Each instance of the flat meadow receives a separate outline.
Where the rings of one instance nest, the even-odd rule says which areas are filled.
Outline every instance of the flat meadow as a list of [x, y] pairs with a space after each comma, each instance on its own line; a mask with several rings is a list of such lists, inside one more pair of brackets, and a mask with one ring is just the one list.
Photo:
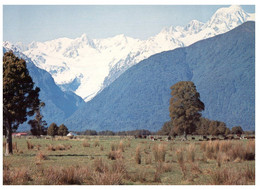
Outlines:
[[87, 185], [255, 185], [255, 140], [229, 140], [199, 141], [197, 137], [195, 140], [181, 141], [177, 139], [166, 141], [164, 137], [159, 141], [153, 141], [149, 139], [136, 139], [130, 136], [121, 137], [119, 136], [78, 136], [73, 138], [65, 137], [45, 138], [27, 137], [13, 138], [13, 156], [3, 156], [3, 185], [68, 185], [72, 184]]

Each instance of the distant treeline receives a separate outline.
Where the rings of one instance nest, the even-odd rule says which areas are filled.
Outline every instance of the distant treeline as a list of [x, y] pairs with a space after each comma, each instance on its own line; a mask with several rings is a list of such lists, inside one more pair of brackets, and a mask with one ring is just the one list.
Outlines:
[[121, 131], [117, 132], [106, 130], [107, 131], [102, 131], [98, 132], [94, 130], [87, 130], [82, 132], [72, 131], [78, 135], [83, 135], [96, 136], [94, 135], [103, 136], [131, 136], [148, 135], [153, 135], [157, 133], [158, 132], [152, 132], [148, 130], [146, 130], [142, 129], [144, 130], [139, 130], [125, 131]]
[[[155, 132], [143, 129], [141, 130], [121, 131], [117, 132], [111, 131], [110, 130], [102, 131], [98, 132], [94, 130], [89, 130], [78, 132], [80, 131], [70, 131], [78, 135], [97, 136], [128, 136], [157, 135], [166, 135], [171, 136], [178, 135], [172, 131], [172, 125], [170, 121], [166, 122], [161, 130]], [[227, 130], [219, 130], [223, 128], [224, 127], [220, 127], [224, 123], [218, 122], [213, 122], [209, 127], [205, 127], [208, 125], [201, 125], [201, 127], [198, 127], [196, 131], [191, 135], [219, 135], [224, 134], [223, 132]], [[242, 132], [240, 133], [247, 134], [255, 134], [255, 131], [243, 131], [243, 129], [239, 127], [233, 127], [230, 131], [228, 128], [228, 134], [236, 134]], [[30, 135], [32, 136], [31, 131], [23, 131]], [[207, 122], [206, 123], [203, 117], [204, 122], [202, 123], [206, 124]]]

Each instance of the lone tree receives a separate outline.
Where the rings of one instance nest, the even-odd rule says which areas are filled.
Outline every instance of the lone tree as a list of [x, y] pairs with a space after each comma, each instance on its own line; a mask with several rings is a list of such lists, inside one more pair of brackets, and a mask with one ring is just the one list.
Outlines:
[[58, 134], [58, 125], [57, 127], [56, 123], [53, 123], [48, 127], [47, 132], [48, 135], [53, 137]]
[[32, 135], [36, 136], [45, 135], [47, 134], [47, 130], [45, 126], [47, 125], [46, 121], [42, 119], [44, 118], [43, 117], [40, 112], [41, 108], [43, 108], [45, 105], [44, 101], [43, 103], [42, 101], [36, 109], [35, 112], [36, 114], [34, 119], [29, 121], [28, 124], [32, 125], [31, 126], [31, 131]]
[[58, 129], [58, 135], [61, 136], [66, 136], [69, 132], [68, 133], [68, 128], [63, 124], [61, 124]]
[[4, 53], [3, 60], [3, 124], [4, 130], [6, 134], [6, 155], [13, 154], [12, 145], [12, 134], [13, 130], [17, 130], [18, 126], [23, 123], [27, 120], [27, 116], [33, 116], [35, 109], [39, 106], [40, 102], [39, 97], [39, 93], [40, 89], [38, 87], [34, 88], [34, 84], [30, 76], [26, 66], [26, 62], [22, 59], [20, 59], [14, 55], [12, 51]]
[[184, 140], [187, 140], [187, 134], [192, 132], [196, 130], [196, 126], [195, 123], [199, 120], [201, 116], [200, 112], [204, 110], [204, 104], [200, 99], [200, 94], [197, 92], [196, 87], [193, 82], [189, 81], [182, 81], [177, 83], [171, 87], [172, 91], [171, 93], [172, 97], [170, 100], [170, 108], [169, 106], [170, 116], [173, 123], [174, 131], [178, 134], [183, 134], [184, 136]]

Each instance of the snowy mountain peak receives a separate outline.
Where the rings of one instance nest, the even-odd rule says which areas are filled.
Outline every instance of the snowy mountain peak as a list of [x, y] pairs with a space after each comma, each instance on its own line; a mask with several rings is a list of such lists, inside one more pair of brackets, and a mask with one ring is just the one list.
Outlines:
[[201, 30], [203, 25], [205, 24], [197, 20], [193, 20], [190, 22], [189, 23], [189, 24], [183, 29], [192, 33], [196, 33], [200, 31]]
[[234, 28], [247, 21], [252, 21], [255, 17], [254, 13], [246, 13], [240, 6], [232, 5], [233, 6], [218, 9], [208, 22], [204, 23], [197, 20], [192, 20], [185, 26], [172, 26], [163, 28], [160, 33], [145, 40], [134, 39], [123, 34], [104, 39], [92, 39], [88, 37], [86, 33], [75, 39], [61, 38], [45, 42], [33, 42], [27, 46], [20, 43], [14, 44], [4, 41], [3, 46], [9, 49], [15, 49], [22, 52], [34, 62], [36, 66], [49, 72], [52, 76], [57, 84], [61, 86], [63, 90], [72, 90], [86, 101], [90, 100], [103, 89], [110, 84], [129, 68], [152, 55], [164, 51], [172, 50], [179, 47], [188, 46], [198, 41], [224, 33]]
[[244, 12], [240, 5], [232, 5], [228, 7], [224, 7], [217, 10], [215, 14], [231, 14], [236, 12], [240, 12], [242, 11]]
[[210, 27], [214, 29], [215, 31], [220, 30], [220, 31], [233, 29], [235, 27], [247, 21], [250, 16], [239, 6], [237, 5], [231, 5], [233, 6], [218, 9], [215, 14], [211, 17], [210, 21], [207, 23], [208, 27]]

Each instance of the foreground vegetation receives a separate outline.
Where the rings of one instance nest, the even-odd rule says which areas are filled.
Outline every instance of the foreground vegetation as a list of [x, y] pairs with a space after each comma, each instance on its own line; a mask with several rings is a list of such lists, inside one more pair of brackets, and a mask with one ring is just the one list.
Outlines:
[[3, 182], [5, 185], [12, 184], [52, 184], [59, 185], [66, 184], [99, 185], [122, 184], [126, 185], [135, 184], [162, 184], [187, 185], [185, 184], [198, 185], [208, 184], [217, 185], [221, 184], [228, 185], [232, 184], [237, 185], [251, 185], [255, 184], [255, 140], [242, 140], [202, 141], [195, 140], [191, 141], [180, 141], [176, 140], [166, 141], [153, 141], [146, 139], [135, 139], [131, 137], [104, 137], [82, 136], [75, 139], [71, 139], [67, 137], [45, 138], [14, 138], [13, 143], [14, 155], [3, 157]]

